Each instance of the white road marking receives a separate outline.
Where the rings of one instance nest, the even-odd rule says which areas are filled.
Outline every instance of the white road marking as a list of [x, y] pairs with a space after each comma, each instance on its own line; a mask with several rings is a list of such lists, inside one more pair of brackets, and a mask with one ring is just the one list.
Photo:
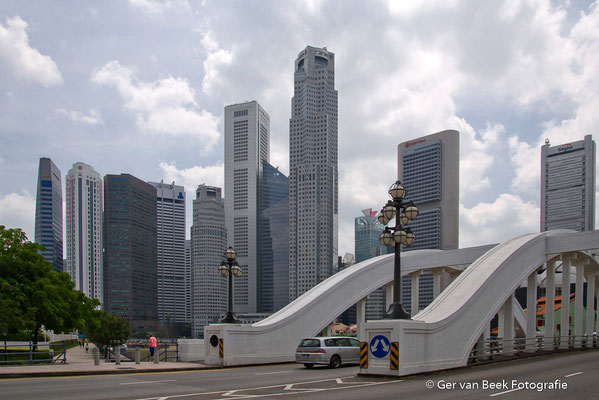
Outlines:
[[[381, 382], [362, 382], [352, 385], [349, 383], [344, 383], [349, 386], [343, 386], [332, 388], [294, 388], [293, 385], [298, 385], [315, 383], [319, 383], [336, 380], [335, 378], [312, 381], [297, 382], [292, 384], [282, 384], [270, 386], [249, 388], [224, 391], [205, 392], [181, 394], [162, 397], [142, 398], [136, 400], [164, 400], [185, 397], [216, 395], [221, 395], [217, 398], [221, 398], [227, 394], [230, 394], [226, 397], [242, 399], [243, 398], [268, 397], [290, 395], [301, 393], [326, 391], [350, 389], [356, 387], [376, 386], [393, 383], [402, 382], [401, 380]], [[235, 392], [246, 391], [250, 391], [270, 389], [276, 388], [283, 388], [282, 390], [271, 393], [257, 395], [245, 394], [234, 394]], [[341, 378], [342, 379], [348, 379], [354, 376]]]
[[174, 380], [169, 380], [151, 381], [142, 381], [134, 382], [118, 383], [121, 385], [130, 385], [141, 384], [156, 383], [171, 382], [175, 382], [176, 380], [172, 379]]
[[269, 375], [280, 374], [291, 373], [294, 371], [278, 371], [276, 372], [271, 372], [261, 373], [257, 373], [255, 374], [256, 376], [261, 375]]
[[584, 372], [575, 372], [577, 373], [568, 374], [570, 375], [565, 375], [565, 377], [570, 377], [582, 374]]
[[521, 390], [524, 388], [515, 388], [517, 389], [513, 389], [502, 392], [491, 394], [490, 393], [489, 397], [493, 397], [509, 393]]

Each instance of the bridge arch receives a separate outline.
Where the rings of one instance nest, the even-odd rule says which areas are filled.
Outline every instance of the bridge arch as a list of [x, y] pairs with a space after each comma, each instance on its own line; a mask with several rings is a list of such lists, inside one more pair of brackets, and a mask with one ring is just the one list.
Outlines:
[[[402, 274], [409, 274], [424, 269], [467, 267], [427, 308], [414, 316], [412, 320], [399, 321], [404, 336], [400, 361], [406, 373], [410, 373], [465, 365], [472, 347], [484, 333], [491, 318], [509, 303], [515, 289], [542, 265], [561, 254], [568, 254], [568, 260], [579, 254], [577, 260], [584, 260], [588, 276], [594, 276], [599, 268], [596, 257], [583, 251], [599, 249], [599, 231], [579, 233], [564, 230], [524, 235], [509, 240], [499, 245], [482, 246], [451, 251], [423, 250], [402, 253]], [[385, 255], [359, 263], [327, 279], [270, 317], [251, 325], [214, 324], [205, 328], [205, 338], [215, 335], [224, 339], [225, 351], [223, 358], [219, 358], [218, 349], [212, 348], [206, 339], [206, 363], [216, 365], [240, 365], [293, 360], [295, 347], [301, 338], [314, 335], [346, 309], [377, 289], [393, 280], [393, 255]], [[514, 313], [508, 310], [508, 317]]]

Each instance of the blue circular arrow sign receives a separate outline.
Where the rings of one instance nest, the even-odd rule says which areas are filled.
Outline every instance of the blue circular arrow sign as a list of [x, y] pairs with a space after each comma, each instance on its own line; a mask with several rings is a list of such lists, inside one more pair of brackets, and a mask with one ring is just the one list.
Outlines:
[[370, 345], [370, 351], [373, 356], [377, 358], [382, 358], [388, 355], [390, 348], [390, 342], [385, 336], [381, 335], [377, 335], [371, 340]]

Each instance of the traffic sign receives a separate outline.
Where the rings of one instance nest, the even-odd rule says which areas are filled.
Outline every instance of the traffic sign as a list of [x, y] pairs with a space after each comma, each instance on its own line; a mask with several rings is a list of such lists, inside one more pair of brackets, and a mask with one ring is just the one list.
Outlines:
[[371, 340], [370, 345], [370, 351], [374, 357], [378, 358], [382, 358], [386, 357], [389, 353], [390, 349], [390, 343], [386, 336], [381, 335], [377, 335]]

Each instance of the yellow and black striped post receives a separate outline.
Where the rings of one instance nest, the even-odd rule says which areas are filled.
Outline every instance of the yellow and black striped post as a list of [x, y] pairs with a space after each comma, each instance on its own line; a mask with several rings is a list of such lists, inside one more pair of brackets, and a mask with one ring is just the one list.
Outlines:
[[224, 358], [224, 342], [223, 338], [220, 338], [219, 341], [219, 358]]
[[360, 368], [363, 369], [367, 369], [368, 367], [368, 343], [366, 342], [361, 342], [360, 345]]
[[390, 369], [393, 370], [398, 370], [398, 366], [399, 364], [398, 360], [399, 350], [399, 343], [397, 342], [391, 342], [390, 355]]

